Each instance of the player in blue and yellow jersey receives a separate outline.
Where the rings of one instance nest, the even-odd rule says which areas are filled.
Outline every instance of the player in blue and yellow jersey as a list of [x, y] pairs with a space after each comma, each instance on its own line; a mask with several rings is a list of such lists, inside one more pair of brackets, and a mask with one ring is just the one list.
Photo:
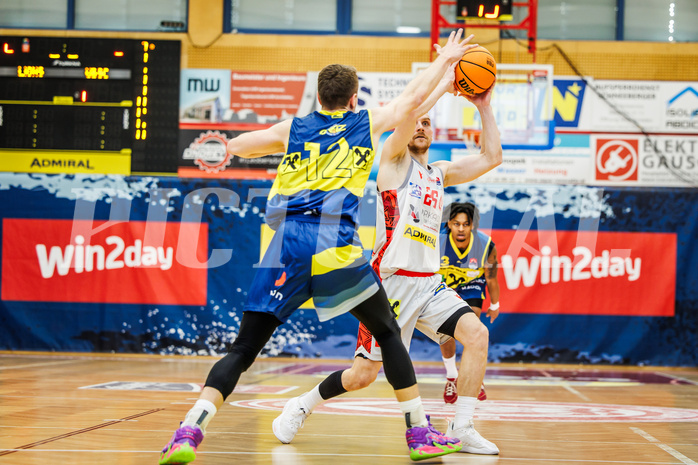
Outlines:
[[[441, 263], [440, 233], [445, 187], [471, 181], [500, 164], [502, 155], [501, 143], [491, 103], [493, 87], [478, 95], [466, 97], [477, 108], [482, 124], [481, 150], [453, 161], [442, 160], [429, 162], [429, 150], [435, 133], [428, 111], [446, 93], [453, 92], [455, 75], [447, 73], [437, 88], [421, 106], [391, 134], [383, 144], [376, 184], [378, 189], [376, 237], [371, 261], [394, 308], [405, 347], [409, 348], [416, 329], [439, 344], [454, 339], [464, 345], [458, 382], [458, 397], [453, 419], [449, 424], [446, 436], [460, 439], [463, 453], [490, 455], [500, 454], [497, 445], [486, 439], [475, 429], [474, 418], [477, 401], [486, 369], [488, 342], [488, 330], [480, 319], [455, 290], [447, 287], [438, 273]], [[286, 405], [299, 405], [310, 413], [322, 402], [347, 392], [365, 388], [376, 380], [384, 359], [381, 346], [377, 344], [370, 330], [360, 325], [352, 367], [331, 374], [312, 389], [288, 401]], [[275, 428], [284, 432], [283, 442], [291, 441], [307, 419], [307, 414], [300, 421], [286, 409], [274, 420]], [[326, 380], [341, 379], [341, 384], [332, 382], [328, 388]]]
[[[439, 55], [431, 65], [406, 86], [402, 94], [383, 107], [355, 112], [358, 101], [358, 77], [354, 68], [341, 65], [328, 65], [318, 75], [318, 97], [322, 110], [303, 117], [278, 123], [267, 129], [242, 134], [228, 142], [228, 152], [246, 159], [279, 153], [285, 153], [267, 202], [266, 221], [275, 232], [254, 279], [237, 336], [228, 353], [213, 366], [198, 400], [161, 454], [160, 464], [189, 463], [193, 460], [208, 423], [234, 388], [240, 376], [252, 363], [276, 329], [305, 301], [312, 297], [321, 322], [349, 311], [370, 330], [383, 349], [385, 374], [393, 388], [408, 427], [406, 436], [412, 460], [420, 460], [456, 452], [462, 447], [459, 440], [445, 437], [435, 430], [424, 413], [413, 367], [385, 292], [364, 256], [358, 236], [358, 207], [375, 155], [375, 142], [382, 133], [397, 126], [430, 95], [442, 78], [472, 45], [467, 45], [473, 36], [461, 40], [462, 30], [452, 33], [443, 48], [435, 44]], [[286, 404], [296, 420], [302, 422], [308, 413], [298, 404]], [[284, 443], [285, 434], [274, 424], [274, 434]], [[342, 381], [328, 377], [328, 385]]]
[[[470, 306], [479, 318], [488, 289], [491, 303], [486, 314], [493, 323], [499, 314], [499, 305], [500, 289], [497, 277], [498, 264], [496, 247], [490, 236], [479, 230], [479, 212], [473, 203], [452, 203], [449, 207], [448, 233], [441, 236], [441, 268], [439, 272], [447, 285], [455, 290]], [[452, 339], [440, 345], [442, 356], [447, 372], [447, 381], [444, 392], [444, 402], [455, 403], [458, 398], [456, 382], [458, 375], [456, 364], [456, 342]], [[484, 385], [478, 397], [479, 400], [486, 400]]]

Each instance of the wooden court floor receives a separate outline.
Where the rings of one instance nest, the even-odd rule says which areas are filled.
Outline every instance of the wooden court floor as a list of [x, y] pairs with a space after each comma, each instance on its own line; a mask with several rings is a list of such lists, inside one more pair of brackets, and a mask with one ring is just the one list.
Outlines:
[[[534, 464], [659, 464], [698, 464], [698, 368], [683, 368], [498, 364], [489, 366], [485, 380], [489, 399], [479, 404], [476, 414], [477, 431], [500, 446], [501, 456], [480, 456], [460, 453], [421, 463], [529, 465]], [[114, 464], [127, 465], [156, 464], [159, 451], [197, 397], [200, 386], [216, 358], [0, 352], [0, 465], [59, 464]], [[330, 372], [351, 365], [349, 360], [259, 359], [242, 377], [238, 387], [210, 425], [195, 464], [282, 464], [287, 465], [352, 464], [409, 464], [402, 421], [387, 381], [382, 377], [368, 389], [348, 394], [318, 407], [290, 446], [278, 443], [270, 427], [286, 400], [312, 387]], [[455, 410], [442, 402], [443, 369], [440, 363], [415, 363], [424, 404], [436, 427], [444, 431]]]

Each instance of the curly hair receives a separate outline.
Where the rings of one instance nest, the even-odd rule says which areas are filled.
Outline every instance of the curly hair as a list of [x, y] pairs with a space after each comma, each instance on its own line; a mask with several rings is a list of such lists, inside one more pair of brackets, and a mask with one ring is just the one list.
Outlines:
[[456, 202], [452, 202], [447, 208], [449, 221], [455, 218], [458, 214], [463, 213], [467, 216], [472, 226], [472, 230], [477, 230], [479, 225], [479, 220], [480, 218], [479, 211], [473, 203], [469, 202], [460, 203]]

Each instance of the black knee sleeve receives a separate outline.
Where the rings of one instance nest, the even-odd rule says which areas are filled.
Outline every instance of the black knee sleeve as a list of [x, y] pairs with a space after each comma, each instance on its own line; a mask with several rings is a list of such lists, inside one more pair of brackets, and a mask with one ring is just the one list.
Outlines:
[[321, 397], [325, 400], [335, 397], [347, 392], [342, 383], [341, 378], [342, 374], [345, 370], [341, 370], [332, 373], [326, 378], [321, 383], [318, 388], [320, 393]]
[[[205, 386], [217, 389], [225, 399], [231, 394], [238, 381], [240, 376], [251, 364], [251, 362], [248, 363], [249, 356], [236, 352], [230, 352], [216, 363], [210, 371], [206, 381]], [[254, 360], [254, 355], [251, 359]]]
[[373, 296], [357, 306], [351, 313], [361, 321], [372, 334], [380, 346], [383, 359], [383, 367], [387, 379], [395, 390], [407, 388], [417, 384], [413, 366], [407, 350], [402, 342], [399, 327], [382, 285], [378, 292]]
[[250, 367], [275, 330], [281, 323], [274, 315], [258, 312], [244, 312], [238, 336], [229, 349], [229, 353], [215, 364], [208, 375], [205, 386], [217, 389], [225, 399], [232, 393], [239, 379], [240, 375]]
[[[376, 340], [381, 348], [381, 352], [383, 359], [383, 368], [387, 379], [395, 390], [407, 388], [416, 384], [416, 378], [413, 365], [399, 332], [393, 332], [383, 333], [380, 338], [376, 336]], [[397, 328], [397, 323], [394, 324]]]

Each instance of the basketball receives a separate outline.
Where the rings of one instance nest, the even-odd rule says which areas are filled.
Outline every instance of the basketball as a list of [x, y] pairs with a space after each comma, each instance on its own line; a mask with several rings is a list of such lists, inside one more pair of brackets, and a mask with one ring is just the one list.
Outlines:
[[476, 95], [481, 93], [488, 89], [493, 83], [496, 77], [496, 61], [490, 52], [481, 45], [466, 52], [457, 65], [455, 69], [455, 84], [458, 91], [467, 95]]

